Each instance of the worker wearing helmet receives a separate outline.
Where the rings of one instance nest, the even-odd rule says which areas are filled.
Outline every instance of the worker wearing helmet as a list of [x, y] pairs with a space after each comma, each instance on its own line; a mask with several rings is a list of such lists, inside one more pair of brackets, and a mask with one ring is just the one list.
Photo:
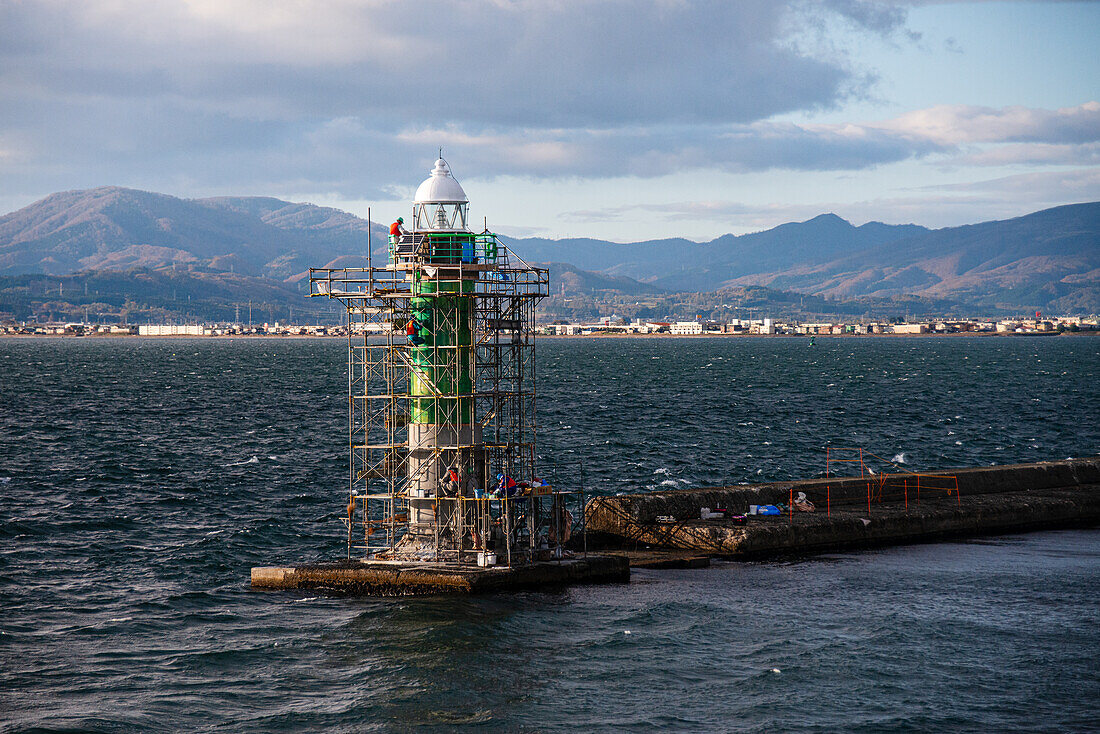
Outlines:
[[497, 481], [496, 494], [501, 497], [512, 497], [519, 493], [518, 485], [512, 477], [499, 472], [496, 476]]
[[399, 217], [390, 225], [390, 233], [389, 240], [391, 251], [395, 256], [399, 253], [409, 254], [411, 241], [407, 237], [407, 233], [403, 226], [403, 218]]

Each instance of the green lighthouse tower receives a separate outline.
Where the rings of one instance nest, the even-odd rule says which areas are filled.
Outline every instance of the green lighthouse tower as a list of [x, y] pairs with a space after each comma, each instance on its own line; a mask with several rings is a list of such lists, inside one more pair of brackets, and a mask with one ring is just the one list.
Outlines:
[[[397, 237], [391, 250], [394, 263], [407, 268], [411, 279], [411, 320], [406, 326], [410, 357], [408, 448], [409, 452], [409, 544], [416, 539], [423, 543], [436, 531], [437, 519], [445, 525], [454, 520], [446, 510], [454, 510], [453, 503], [438, 503], [439, 487], [454, 480], [446, 475], [455, 470], [460, 487], [446, 487], [453, 494], [471, 487], [484, 487], [486, 483], [482, 426], [474, 422], [474, 330], [476, 287], [481, 275], [476, 236], [468, 228], [468, 198], [444, 159], [438, 158], [429, 177], [418, 188], [413, 200], [412, 234]], [[482, 251], [483, 259], [493, 260]]]
[[515, 565], [543, 560], [568, 536], [563, 496], [540, 479], [536, 467], [534, 307], [550, 292], [548, 270], [526, 264], [487, 229], [477, 233], [469, 227], [469, 198], [441, 156], [414, 194], [409, 230], [391, 236], [386, 249], [371, 248], [366, 268], [311, 269], [311, 295], [338, 299], [347, 309], [348, 344], [350, 481], [346, 520], [349, 558], [361, 551], [360, 558], [429, 564]]

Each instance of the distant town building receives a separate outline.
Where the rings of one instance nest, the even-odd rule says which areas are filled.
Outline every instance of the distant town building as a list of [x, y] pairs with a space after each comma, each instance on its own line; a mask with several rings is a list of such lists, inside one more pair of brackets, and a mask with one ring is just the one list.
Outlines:
[[684, 322], [676, 322], [671, 325], [670, 332], [675, 335], [699, 335], [703, 333], [703, 324], [698, 321], [686, 321]]
[[925, 324], [895, 324], [893, 328], [893, 333], [902, 334], [922, 334], [928, 332], [928, 326]]
[[158, 324], [147, 324], [138, 326], [138, 334], [141, 336], [202, 336], [209, 334], [209, 329], [205, 329], [202, 325], [180, 325]]

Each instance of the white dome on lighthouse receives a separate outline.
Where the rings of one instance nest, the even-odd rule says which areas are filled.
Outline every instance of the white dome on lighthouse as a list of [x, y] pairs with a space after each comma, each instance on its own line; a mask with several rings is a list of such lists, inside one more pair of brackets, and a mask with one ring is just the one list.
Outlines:
[[431, 174], [418, 188], [414, 197], [414, 204], [431, 203], [463, 204], [468, 203], [468, 199], [461, 186], [451, 173], [448, 165], [444, 159], [439, 158], [436, 162]]

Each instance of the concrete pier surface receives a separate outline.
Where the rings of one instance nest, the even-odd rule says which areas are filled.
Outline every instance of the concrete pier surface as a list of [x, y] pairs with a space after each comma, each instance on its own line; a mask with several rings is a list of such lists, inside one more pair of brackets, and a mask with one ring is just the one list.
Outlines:
[[300, 565], [292, 567], [255, 567], [251, 569], [251, 584], [253, 588], [289, 590], [293, 589], [322, 591], [330, 593], [366, 596], [414, 596], [440, 594], [466, 594], [550, 588], [569, 585], [623, 582], [629, 581], [630, 565], [626, 556], [589, 554], [588, 556], [517, 566], [476, 567], [420, 564], [379, 561], [354, 561]]
[[[601, 538], [605, 547], [666, 549], [734, 559], [817, 552], [1032, 530], [1100, 525], [1100, 456], [1082, 459], [911, 474], [874, 475], [862, 478], [824, 479], [593, 498], [586, 507], [586, 520], [591, 539]], [[794, 511], [777, 516], [748, 516], [742, 525], [727, 519], [699, 520], [701, 507], [722, 508], [736, 514], [747, 513], [749, 506], [786, 504], [801, 491], [815, 505], [815, 512]]]

